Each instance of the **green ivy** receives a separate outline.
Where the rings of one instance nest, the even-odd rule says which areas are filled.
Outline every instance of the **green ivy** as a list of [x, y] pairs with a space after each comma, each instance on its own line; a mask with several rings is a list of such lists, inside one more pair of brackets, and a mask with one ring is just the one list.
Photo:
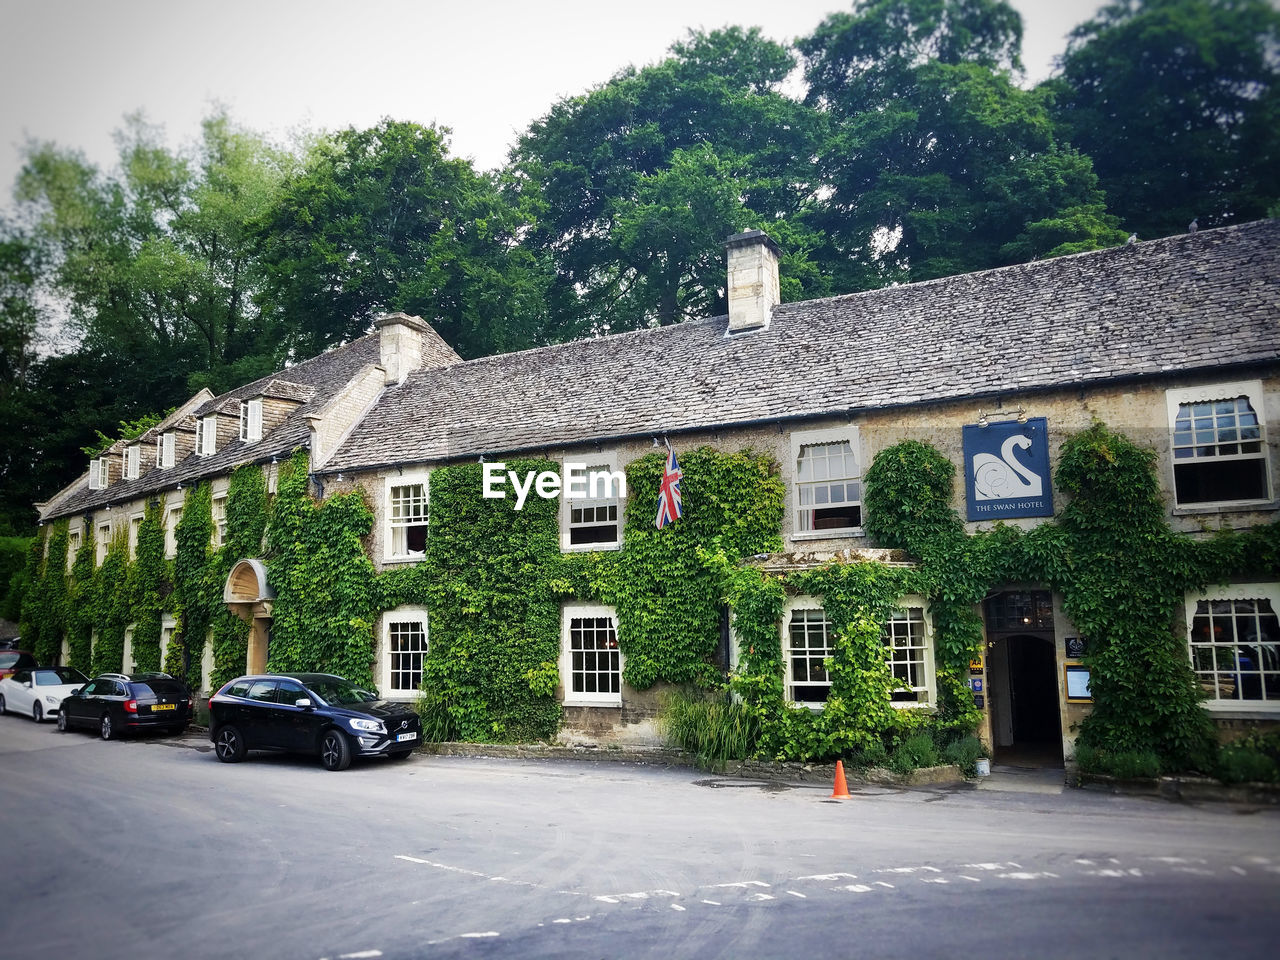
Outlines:
[[96, 546], [86, 524], [86, 532], [74, 559], [68, 586], [66, 627], [70, 652], [69, 665], [83, 672], [91, 672], [92, 636], [95, 625], [96, 603]]
[[127, 625], [132, 622], [127, 533], [117, 529], [96, 576], [95, 618], [97, 637], [92, 654], [91, 673], [118, 672], [122, 669], [124, 637]]
[[176, 546], [171, 603], [175, 622], [175, 632], [166, 653], [165, 671], [184, 680], [192, 690], [200, 690], [202, 683], [202, 655], [216, 607], [222, 603], [220, 585], [210, 577], [212, 532], [211, 491], [209, 484], [203, 482], [187, 492], [175, 534]]
[[223, 601], [223, 587], [233, 565], [237, 560], [261, 556], [268, 523], [269, 509], [266, 479], [262, 468], [255, 465], [245, 465], [233, 472], [230, 478], [226, 504], [227, 534], [225, 543], [216, 553], [206, 568], [202, 590], [211, 624], [214, 667], [208, 688], [215, 690], [245, 672], [251, 624], [230, 611]]
[[362, 543], [372, 528], [373, 514], [360, 491], [332, 496], [318, 505], [310, 495], [307, 452], [299, 451], [281, 468], [269, 531], [268, 568], [275, 595], [268, 666], [272, 671], [317, 670], [342, 675], [363, 686], [372, 686], [374, 595], [374, 570]]
[[160, 670], [160, 646], [164, 610], [170, 587], [165, 555], [165, 532], [163, 522], [165, 508], [163, 500], [153, 500], [148, 502], [137, 536], [134, 561], [128, 568], [130, 617], [133, 627], [131, 650], [135, 668], [140, 671]]

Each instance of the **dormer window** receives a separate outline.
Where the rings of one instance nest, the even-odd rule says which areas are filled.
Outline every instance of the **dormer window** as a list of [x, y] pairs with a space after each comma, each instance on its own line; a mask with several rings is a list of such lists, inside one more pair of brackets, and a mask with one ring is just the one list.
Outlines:
[[94, 490], [106, 489], [109, 484], [109, 460], [105, 457], [90, 460], [89, 479], [89, 489]]
[[216, 451], [217, 429], [217, 418], [215, 413], [196, 420], [195, 452], [197, 456], [212, 456]]
[[255, 398], [240, 403], [240, 440], [247, 442], [252, 442], [260, 440], [262, 436], [262, 398]]
[[140, 474], [140, 445], [131, 445], [122, 452], [122, 474], [125, 480], [137, 480]]
[[175, 465], [176, 443], [176, 434], [171, 431], [158, 436], [156, 442], [156, 467], [163, 469], [171, 468]]

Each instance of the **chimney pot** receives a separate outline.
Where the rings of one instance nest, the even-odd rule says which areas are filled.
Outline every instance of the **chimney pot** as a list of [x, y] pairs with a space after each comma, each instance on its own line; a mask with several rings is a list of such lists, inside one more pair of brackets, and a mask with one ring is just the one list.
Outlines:
[[762, 230], [752, 230], [729, 237], [725, 244], [727, 253], [729, 321], [728, 330], [729, 334], [767, 328], [773, 310], [780, 302], [778, 260], [780, 253], [778, 245]]
[[432, 328], [419, 317], [400, 312], [379, 316], [375, 325], [380, 335], [380, 362], [385, 371], [387, 385], [403, 383], [409, 373], [421, 366], [423, 361], [425, 335]]

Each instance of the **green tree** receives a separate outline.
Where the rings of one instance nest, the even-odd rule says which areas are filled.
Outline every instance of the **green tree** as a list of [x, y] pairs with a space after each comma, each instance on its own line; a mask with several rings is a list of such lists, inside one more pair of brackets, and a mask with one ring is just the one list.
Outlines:
[[1089, 159], [1059, 140], [1050, 111], [1050, 92], [1022, 90], [1015, 82], [1020, 67], [1021, 18], [1005, 0], [861, 0], [852, 12], [833, 15], [797, 44], [804, 57], [809, 101], [830, 119], [830, 134], [819, 159], [827, 191], [817, 223], [834, 243], [833, 262], [841, 263], [840, 288], [877, 286], [895, 280], [932, 278], [1002, 265], [1036, 256], [1051, 256], [1118, 243], [1125, 237], [1104, 209], [1104, 199]]
[[535, 259], [516, 242], [526, 224], [500, 193], [493, 178], [476, 172], [467, 160], [448, 156], [445, 129], [386, 119], [372, 129], [346, 129], [316, 147], [304, 171], [290, 181], [280, 199], [258, 222], [257, 244], [268, 282], [261, 301], [269, 314], [284, 323], [298, 322], [296, 345], [304, 356], [364, 334], [377, 313], [396, 309], [423, 316], [461, 355], [469, 357], [522, 348], [540, 342], [544, 311], [543, 282]]
[[790, 51], [753, 30], [735, 28], [695, 34], [673, 46], [666, 61], [642, 69], [628, 68], [589, 93], [559, 101], [521, 137], [511, 156], [511, 189], [537, 218], [527, 242], [554, 259], [553, 310], [573, 318], [579, 331], [606, 332], [666, 324], [725, 310], [723, 244], [727, 236], [748, 228], [765, 228], [784, 248], [784, 300], [828, 292], [824, 277], [808, 258], [821, 241], [803, 222], [807, 199], [813, 189], [813, 150], [817, 140], [818, 115], [782, 94], [779, 88], [795, 63]]
[[1268, 0], [1124, 0], [1110, 4], [1073, 31], [1059, 77], [1049, 83], [1056, 92], [1055, 113], [1073, 144], [1091, 156], [1113, 212], [1144, 239], [1183, 232], [1194, 218], [1202, 227], [1261, 218], [1280, 197], [1280, 13]]

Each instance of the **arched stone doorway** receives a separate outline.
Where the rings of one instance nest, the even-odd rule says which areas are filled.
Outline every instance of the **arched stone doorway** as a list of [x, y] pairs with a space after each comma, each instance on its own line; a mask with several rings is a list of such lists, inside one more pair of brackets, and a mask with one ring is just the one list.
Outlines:
[[266, 566], [259, 559], [242, 559], [235, 564], [229, 573], [224, 589], [224, 601], [233, 612], [251, 625], [245, 669], [249, 674], [265, 672], [269, 653], [270, 631], [274, 592], [268, 584]]

